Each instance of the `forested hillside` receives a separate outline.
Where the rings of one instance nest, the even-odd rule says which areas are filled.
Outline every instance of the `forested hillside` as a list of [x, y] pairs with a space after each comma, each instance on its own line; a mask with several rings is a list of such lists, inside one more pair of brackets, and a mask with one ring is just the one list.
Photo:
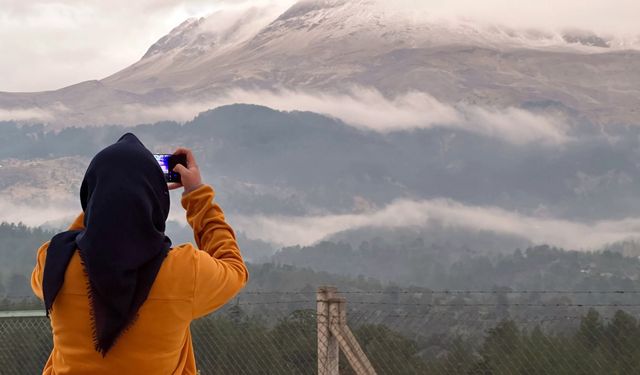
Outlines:
[[487, 255], [470, 249], [451, 246], [426, 244], [422, 239], [391, 241], [380, 238], [374, 238], [355, 247], [345, 242], [322, 242], [313, 246], [283, 248], [272, 257], [274, 262], [353, 276], [364, 275], [400, 285], [415, 285], [435, 289], [490, 289], [496, 287], [506, 287], [515, 290], [585, 290], [640, 289], [640, 262], [639, 258], [625, 256], [618, 251], [611, 250], [591, 252], [568, 251], [547, 246], [537, 246], [515, 251], [510, 254]]
[[[436, 290], [494, 290], [513, 291], [530, 290], [547, 291], [570, 290], [606, 291], [623, 290], [640, 290], [640, 259], [623, 255], [619, 250], [608, 250], [597, 252], [578, 252], [543, 246], [532, 247], [507, 254], [481, 254], [466, 248], [441, 245], [429, 245], [419, 238], [402, 241], [391, 241], [380, 238], [373, 238], [355, 247], [345, 242], [324, 242], [308, 247], [286, 247], [261, 262], [251, 264], [251, 280], [246, 290], [302, 291], [313, 292], [317, 286], [325, 284], [336, 285], [343, 289], [367, 291], [384, 289], [389, 287], [412, 288], [423, 291]], [[54, 232], [13, 224], [2, 223], [0, 227], [0, 255], [4, 261], [0, 266], [2, 280], [0, 296], [16, 301], [31, 295], [28, 279], [33, 268], [37, 248], [52, 236]], [[246, 252], [256, 252], [248, 241]], [[605, 298], [596, 295], [592, 298]]]

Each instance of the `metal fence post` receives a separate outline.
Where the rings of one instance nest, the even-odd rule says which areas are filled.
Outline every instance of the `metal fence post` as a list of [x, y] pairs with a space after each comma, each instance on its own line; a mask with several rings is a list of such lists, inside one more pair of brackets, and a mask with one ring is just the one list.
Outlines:
[[334, 298], [337, 288], [327, 286], [318, 288], [317, 295], [317, 333], [318, 375], [339, 375], [339, 344], [336, 337], [331, 333], [329, 317], [330, 315], [330, 300]]

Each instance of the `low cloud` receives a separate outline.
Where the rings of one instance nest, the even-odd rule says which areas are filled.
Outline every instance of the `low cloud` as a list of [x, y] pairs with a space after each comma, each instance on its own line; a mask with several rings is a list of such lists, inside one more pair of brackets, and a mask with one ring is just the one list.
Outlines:
[[0, 121], [13, 121], [36, 122], [41, 122], [46, 123], [53, 122], [57, 122], [65, 118], [69, 113], [69, 108], [61, 103], [58, 102], [52, 105], [44, 107], [22, 107], [4, 108], [0, 107]]
[[340, 119], [348, 124], [359, 128], [383, 132], [442, 127], [464, 130], [520, 144], [539, 141], [553, 143], [561, 143], [567, 140], [565, 132], [567, 126], [562, 120], [549, 116], [536, 114], [517, 108], [485, 108], [469, 105], [454, 106], [440, 102], [428, 93], [420, 92], [411, 92], [388, 98], [375, 89], [357, 87], [344, 94], [316, 94], [287, 90], [275, 92], [265, 91], [249, 91], [237, 90], [229, 92], [224, 99], [228, 102], [243, 102], [259, 104], [282, 110], [306, 110], [326, 114]]
[[315, 112], [337, 118], [354, 127], [384, 133], [417, 129], [442, 128], [457, 129], [499, 139], [516, 144], [525, 144], [533, 142], [549, 144], [561, 144], [569, 141], [568, 126], [564, 120], [558, 116], [534, 113], [514, 107], [502, 108], [486, 108], [462, 104], [453, 106], [443, 103], [427, 93], [421, 92], [409, 92], [389, 99], [375, 89], [365, 88], [353, 88], [347, 94], [313, 93], [290, 90], [271, 91], [267, 90], [250, 91], [246, 90], [232, 90], [211, 100], [198, 102], [189, 101], [179, 102], [163, 106], [150, 106], [138, 104], [126, 105], [119, 111], [112, 111], [99, 120], [104, 123], [122, 123], [131, 125], [144, 122], [152, 122], [164, 120], [188, 121], [200, 112], [223, 105], [238, 103], [257, 104], [280, 110], [289, 111], [298, 110]]
[[65, 111], [65, 106], [58, 105], [58, 106], [43, 108], [34, 107], [26, 108], [12, 108], [6, 109], [0, 108], [0, 121], [27, 121], [48, 122], [53, 121], [60, 116], [61, 112]]
[[30, 205], [24, 204], [17, 204], [4, 200], [0, 200], [0, 222], [18, 223], [22, 223], [28, 226], [35, 227], [45, 225], [63, 228], [67, 227], [81, 210], [69, 204]]
[[[616, 242], [640, 238], [640, 218], [633, 217], [619, 220], [602, 220], [591, 222], [582, 222], [523, 214], [492, 206], [480, 206], [466, 205], [450, 199], [416, 200], [399, 199], [380, 209], [363, 213], [313, 216], [297, 216], [237, 215], [229, 214], [230, 220], [235, 229], [251, 238], [265, 241], [281, 246], [310, 245], [340, 232], [368, 227], [395, 228], [449, 228], [472, 232], [489, 232], [522, 238], [536, 244], [548, 244], [562, 247], [566, 249], [595, 250]], [[29, 226], [47, 225], [59, 228], [66, 228], [80, 211], [79, 204], [46, 204], [35, 206], [0, 200], [0, 222], [21, 222]], [[172, 207], [169, 219], [185, 224], [184, 212], [179, 205], [179, 196], [172, 197]]]
[[[37, 203], [11, 194], [4, 191], [5, 194], [10, 195], [15, 199], [0, 199], [0, 222], [17, 223], [22, 223], [28, 226], [33, 227], [43, 226], [58, 228], [67, 228], [82, 210], [79, 200], [76, 193], [72, 194], [57, 192], [54, 193], [41, 190], [26, 188], [32, 192], [37, 190], [42, 197]], [[180, 204], [181, 191], [175, 190], [170, 192], [171, 196], [171, 206], [168, 220], [178, 222], [184, 225], [188, 225], [185, 218], [184, 210]], [[30, 203], [15, 203], [28, 201]]]
[[284, 246], [295, 245], [309, 245], [342, 231], [367, 227], [381, 227], [390, 228], [409, 227], [428, 228], [432, 226], [441, 226], [472, 231], [484, 231], [520, 237], [537, 244], [547, 244], [559, 246], [568, 249], [593, 250], [615, 242], [640, 237], [640, 218], [629, 218], [621, 220], [605, 220], [588, 223], [559, 219], [530, 216], [508, 211], [497, 207], [472, 206], [446, 199], [435, 199], [418, 201], [398, 200], [377, 211], [361, 214], [292, 217], [278, 216], [249, 216], [233, 217], [234, 224], [249, 237], [267, 241]]
[[473, 106], [463, 106], [461, 112], [466, 120], [457, 123], [462, 129], [496, 138], [500, 138], [516, 144], [523, 144], [531, 142], [537, 142], [557, 144], [564, 143], [570, 139], [566, 133], [568, 126], [563, 119], [556, 116], [536, 114], [522, 109], [511, 107], [503, 109], [491, 109]]

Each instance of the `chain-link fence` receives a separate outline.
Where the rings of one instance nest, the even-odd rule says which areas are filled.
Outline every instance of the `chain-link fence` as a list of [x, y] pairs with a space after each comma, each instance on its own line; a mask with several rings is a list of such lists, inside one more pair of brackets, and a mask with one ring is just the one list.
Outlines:
[[[339, 295], [346, 298], [346, 324], [366, 357], [377, 374], [640, 374], [640, 292], [630, 291], [518, 291], [461, 291], [385, 290], [381, 291], [347, 291]], [[318, 341], [318, 332], [325, 332], [318, 325], [318, 320], [331, 324], [331, 314], [317, 311], [316, 291], [294, 292], [246, 292], [223, 309], [191, 324], [198, 368], [204, 374], [318, 374]], [[0, 317], [0, 374], [32, 374], [40, 371], [51, 349], [51, 335], [48, 320], [42, 316], [27, 316], [23, 313], [11, 313]], [[341, 341], [337, 360], [340, 374], [356, 374], [348, 360], [350, 350], [358, 350]], [[321, 363], [321, 370], [331, 364]]]

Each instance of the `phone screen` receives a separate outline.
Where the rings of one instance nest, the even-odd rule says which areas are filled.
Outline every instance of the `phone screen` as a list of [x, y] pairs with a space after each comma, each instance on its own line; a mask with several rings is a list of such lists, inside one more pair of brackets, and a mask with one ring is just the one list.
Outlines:
[[165, 176], [165, 180], [168, 182], [175, 182], [180, 183], [181, 181], [180, 174], [172, 170], [178, 164], [183, 164], [186, 168], [186, 155], [181, 154], [177, 155], [167, 154], [153, 154], [156, 160], [160, 166]]

